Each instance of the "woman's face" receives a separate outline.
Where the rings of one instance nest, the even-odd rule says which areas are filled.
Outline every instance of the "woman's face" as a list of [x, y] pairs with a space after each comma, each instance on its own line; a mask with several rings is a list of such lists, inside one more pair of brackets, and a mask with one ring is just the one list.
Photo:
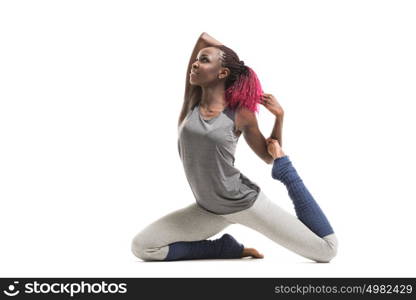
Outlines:
[[221, 62], [220, 57], [222, 51], [214, 47], [208, 47], [200, 50], [192, 66], [189, 80], [191, 85], [197, 85], [202, 87], [206, 87], [216, 85], [221, 81], [224, 81], [226, 76], [228, 76], [230, 70], [221, 66]]

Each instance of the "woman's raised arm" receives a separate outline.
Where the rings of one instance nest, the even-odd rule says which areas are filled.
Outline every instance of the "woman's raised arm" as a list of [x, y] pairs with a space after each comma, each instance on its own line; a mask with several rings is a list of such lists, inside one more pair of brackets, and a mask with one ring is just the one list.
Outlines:
[[179, 117], [178, 126], [180, 125], [189, 111], [191, 107], [195, 104], [198, 98], [200, 98], [202, 90], [199, 86], [192, 86], [189, 82], [189, 75], [190, 71], [199, 51], [204, 48], [215, 45], [223, 45], [205, 32], [203, 32], [199, 37], [193, 50], [189, 61], [186, 73], [186, 83], [185, 87], [184, 100], [181, 112]]

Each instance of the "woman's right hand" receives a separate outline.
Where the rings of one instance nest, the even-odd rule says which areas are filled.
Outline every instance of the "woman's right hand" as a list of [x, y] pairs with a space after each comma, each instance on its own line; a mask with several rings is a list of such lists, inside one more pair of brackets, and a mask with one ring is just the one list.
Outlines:
[[276, 139], [268, 138], [267, 140], [266, 138], [267, 147], [269, 154], [272, 156], [274, 160], [281, 157], [285, 156], [285, 154], [282, 149], [280, 145]]

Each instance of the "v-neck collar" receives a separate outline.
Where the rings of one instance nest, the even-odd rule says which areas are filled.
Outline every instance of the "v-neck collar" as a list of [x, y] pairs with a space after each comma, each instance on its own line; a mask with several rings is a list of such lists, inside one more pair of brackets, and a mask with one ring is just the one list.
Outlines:
[[216, 116], [212, 118], [207, 120], [203, 118], [203, 117], [200, 112], [200, 104], [197, 104], [197, 112], [201, 120], [207, 123], [210, 123], [220, 117], [225, 111], [229, 109], [229, 106], [228, 106]]

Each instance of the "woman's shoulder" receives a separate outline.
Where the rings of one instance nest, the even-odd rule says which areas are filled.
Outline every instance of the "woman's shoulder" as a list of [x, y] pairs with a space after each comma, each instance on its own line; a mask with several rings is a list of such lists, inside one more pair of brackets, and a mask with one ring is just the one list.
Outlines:
[[235, 125], [242, 133], [246, 127], [255, 124], [257, 124], [257, 119], [255, 113], [256, 112], [253, 112], [247, 108], [243, 107], [240, 107], [236, 109], [235, 114]]

